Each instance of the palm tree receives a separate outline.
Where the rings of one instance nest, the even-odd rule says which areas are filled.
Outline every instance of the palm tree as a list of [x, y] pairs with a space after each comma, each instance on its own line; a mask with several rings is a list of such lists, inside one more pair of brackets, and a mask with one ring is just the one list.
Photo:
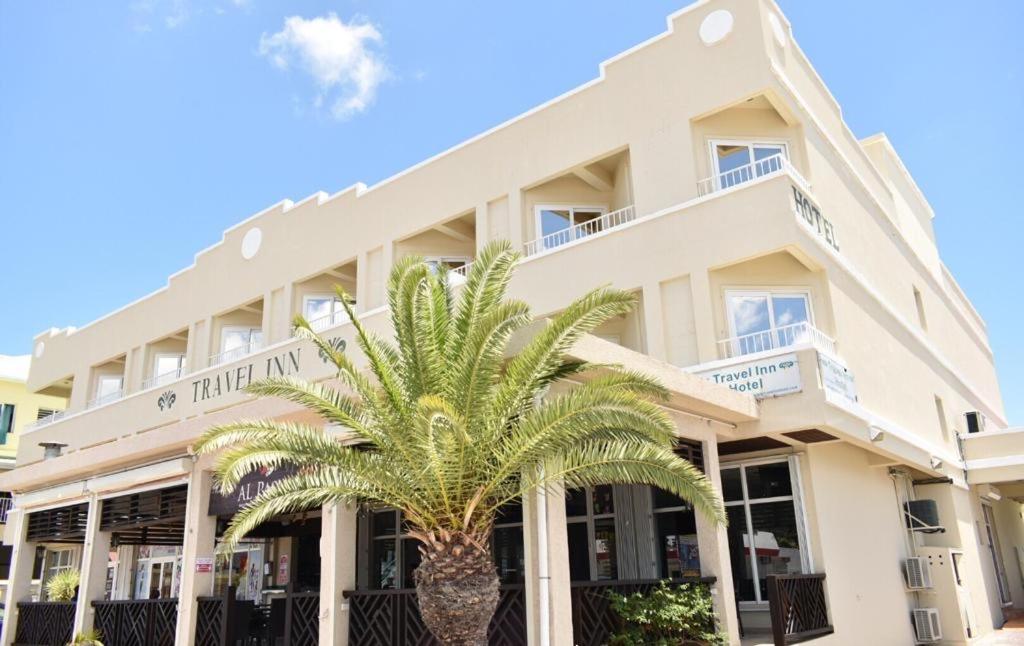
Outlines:
[[[300, 404], [346, 433], [330, 434], [318, 426], [270, 420], [239, 421], [209, 429], [195, 448], [201, 453], [219, 453], [214, 466], [220, 490], [228, 492], [252, 469], [295, 466], [296, 471], [263, 492], [233, 518], [223, 539], [227, 548], [270, 517], [331, 503], [353, 503], [398, 508], [408, 523], [410, 536], [420, 541], [421, 562], [413, 574], [421, 612], [427, 627], [445, 644], [475, 646], [486, 643], [487, 627], [497, 605], [499, 583], [489, 543], [498, 510], [540, 487], [562, 484], [569, 489], [601, 484], [648, 484], [682, 496], [715, 522], [724, 522], [723, 505], [707, 479], [691, 464], [674, 453], [674, 424], [653, 400], [667, 396], [663, 387], [644, 375], [611, 366], [594, 366], [562, 359], [577, 340], [609, 318], [630, 311], [635, 299], [625, 292], [604, 288], [589, 292], [537, 330], [517, 352], [510, 352], [510, 339], [533, 322], [528, 305], [505, 295], [518, 256], [507, 243], [492, 243], [481, 252], [456, 300], [446, 269], [432, 269], [419, 258], [398, 261], [390, 276], [388, 294], [395, 343], [367, 330], [353, 313], [348, 295], [336, 288], [353, 324], [357, 342], [368, 363], [368, 372], [358, 369], [350, 357], [313, 332], [305, 319], [295, 318], [296, 334], [314, 343], [334, 365], [344, 390], [291, 377], [271, 378], [248, 387], [253, 395], [280, 397]], [[556, 395], [548, 392], [555, 382], [563, 382]]]

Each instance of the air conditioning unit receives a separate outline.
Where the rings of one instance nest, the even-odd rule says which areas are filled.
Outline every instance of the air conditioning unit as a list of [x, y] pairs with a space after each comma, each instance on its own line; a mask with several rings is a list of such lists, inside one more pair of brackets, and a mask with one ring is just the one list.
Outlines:
[[913, 610], [913, 618], [917, 643], [934, 643], [942, 640], [942, 632], [938, 608], [918, 608]]
[[942, 532], [946, 531], [939, 525], [939, 516], [937, 504], [935, 500], [927, 499], [909, 500], [904, 504], [905, 518], [908, 529], [928, 533]]
[[985, 431], [986, 421], [984, 414], [978, 411], [970, 411], [965, 413], [965, 417], [967, 426], [968, 433], [977, 433]]
[[933, 587], [930, 563], [926, 557], [911, 557], [906, 560], [904, 565], [905, 569], [905, 577], [908, 588], [916, 590], [921, 589], [929, 589]]

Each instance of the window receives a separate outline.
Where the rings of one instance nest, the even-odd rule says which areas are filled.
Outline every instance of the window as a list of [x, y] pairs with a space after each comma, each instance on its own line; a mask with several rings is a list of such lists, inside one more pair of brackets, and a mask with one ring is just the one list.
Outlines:
[[[406, 589], [414, 587], [413, 572], [420, 562], [419, 541], [407, 536], [407, 529], [399, 511], [391, 509], [375, 510], [359, 518], [359, 524], [365, 526], [368, 533], [368, 562], [365, 581], [366, 587], [373, 590], [394, 589]], [[514, 503], [505, 506], [499, 512], [495, 522], [492, 540], [492, 550], [501, 583], [520, 583], [524, 582], [525, 560], [523, 537], [523, 518], [521, 504]]]
[[157, 354], [154, 359], [153, 380], [153, 385], [159, 385], [171, 382], [179, 378], [184, 374], [185, 360], [185, 354]]
[[8, 434], [14, 433], [14, 420], [15, 406], [12, 404], [0, 404], [0, 444], [5, 443]]
[[348, 315], [339, 297], [331, 294], [316, 294], [304, 296], [303, 315], [315, 331], [320, 331], [349, 321]]
[[47, 418], [55, 414], [57, 411], [53, 409], [39, 408], [37, 411], [37, 421]]
[[253, 352], [262, 346], [262, 332], [260, 328], [235, 326], [227, 326], [222, 329], [221, 338], [221, 351], [220, 362], [230, 361], [244, 356]]
[[55, 575], [62, 571], [72, 569], [73, 549], [62, 549], [60, 550], [47, 550], [45, 556], [45, 563], [43, 573], [42, 573], [45, 578], [44, 583]]
[[714, 176], [714, 189], [719, 190], [740, 184], [771, 173], [781, 170], [788, 155], [787, 144], [779, 142], [727, 141], [711, 141], [712, 165]]
[[607, 207], [599, 206], [537, 206], [536, 211], [536, 222], [537, 230], [541, 239], [541, 249], [548, 249], [557, 247], [598, 232], [603, 229], [601, 218], [607, 211]]
[[927, 322], [922, 294], [917, 287], [913, 287], [913, 294], [920, 327], [925, 330], [927, 330]]
[[767, 602], [766, 576], [770, 574], [789, 574], [804, 572], [809, 559], [804, 545], [802, 509], [796, 495], [797, 489], [791, 476], [790, 461], [784, 459], [737, 465], [723, 466], [721, 472], [723, 491], [728, 519], [728, 534], [733, 576], [739, 601]]
[[425, 262], [430, 268], [433, 273], [438, 273], [441, 267], [445, 267], [449, 271], [448, 280], [450, 285], [460, 285], [466, 281], [465, 269], [461, 274], [454, 272], [465, 267], [471, 262], [471, 258], [463, 256], [429, 256], [425, 258]]
[[665, 578], [700, 577], [700, 563], [696, 525], [693, 507], [682, 499], [668, 492], [658, 489], [651, 489], [655, 536], [655, 545], [658, 562], [658, 577]]
[[612, 485], [601, 485], [569, 491], [566, 500], [566, 511], [570, 558], [570, 579], [574, 581], [599, 580], [614, 580], [618, 578], [618, 561], [616, 545], [614, 490]]
[[755, 292], [730, 291], [726, 293], [726, 298], [731, 337], [731, 354], [736, 355], [749, 354], [789, 346], [808, 341], [811, 316], [808, 292], [763, 291]]
[[118, 399], [122, 396], [123, 382], [123, 375], [101, 375], [97, 377], [96, 397], [95, 395], [94, 405], [101, 405]]

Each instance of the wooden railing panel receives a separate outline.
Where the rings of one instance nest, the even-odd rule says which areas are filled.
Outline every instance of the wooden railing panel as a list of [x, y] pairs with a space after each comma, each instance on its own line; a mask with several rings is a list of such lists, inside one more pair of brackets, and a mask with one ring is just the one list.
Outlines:
[[[406, 646], [438, 646], [438, 642], [425, 626], [420, 614], [414, 588], [400, 590], [349, 591], [344, 594], [350, 603], [349, 646], [391, 646], [395, 644]], [[488, 641], [490, 646], [520, 646], [526, 643], [526, 613], [525, 590], [522, 584], [501, 586], [498, 606], [490, 624]]]
[[[620, 620], [611, 608], [611, 600], [609, 593], [624, 595], [649, 592], [661, 581], [657, 580], [623, 580], [621, 581], [596, 581], [572, 582], [571, 590], [573, 634], [575, 646], [602, 646], [620, 628]], [[678, 585], [686, 583], [696, 583], [709, 586], [716, 582], [714, 577], [679, 579], [668, 580], [669, 584]]]
[[771, 575], [766, 576], [773, 639], [775, 646], [782, 646], [805, 641], [833, 633], [834, 629], [829, 621], [827, 602], [824, 586], [825, 573], [815, 574]]
[[17, 606], [18, 616], [16, 632], [14, 643], [18, 645], [47, 646], [64, 646], [72, 639], [75, 606], [75, 602], [19, 602]]
[[94, 625], [100, 632], [104, 646], [173, 646], [175, 640], [178, 599], [173, 599], [149, 600], [97, 601], [92, 603], [95, 612]]

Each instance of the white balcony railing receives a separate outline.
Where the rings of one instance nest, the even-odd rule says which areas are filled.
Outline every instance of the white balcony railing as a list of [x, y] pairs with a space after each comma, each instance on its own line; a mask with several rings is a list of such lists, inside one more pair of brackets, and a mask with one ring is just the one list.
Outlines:
[[44, 417], [40, 418], [24, 427], [24, 432], [39, 428], [60, 420], [69, 414], [65, 409], [61, 411], [56, 411], [51, 414]]
[[751, 181], [757, 178], [769, 176], [787, 169], [796, 172], [785, 155], [780, 153], [698, 181], [698, 195], [703, 196]]
[[720, 358], [724, 359], [761, 352], [801, 345], [811, 345], [830, 354], [835, 354], [835, 341], [816, 328], [806, 322], [799, 323], [745, 335], [723, 339], [718, 342]]
[[185, 366], [182, 366], [176, 369], [143, 380], [141, 389], [143, 390], [171, 383], [179, 379], [187, 373]]
[[10, 511], [13, 506], [13, 498], [8, 494], [4, 494], [0, 499], [0, 524], [6, 524], [9, 511]]
[[342, 310], [327, 314], [308, 321], [311, 329], [318, 333], [338, 325], [349, 322], [351, 320], [346, 311]]
[[119, 390], [107, 393], [88, 401], [85, 406], [87, 410], [99, 407], [120, 400], [125, 396], [126, 392], [124, 388], [119, 389]]
[[251, 341], [246, 345], [223, 351], [210, 356], [209, 361], [209, 366], [213, 366], [233, 361], [242, 358], [263, 348], [263, 341]]
[[526, 257], [528, 257], [569, 243], [631, 222], [636, 219], [635, 207], [631, 205], [605, 214], [599, 217], [547, 235], [529, 242], [524, 245]]

